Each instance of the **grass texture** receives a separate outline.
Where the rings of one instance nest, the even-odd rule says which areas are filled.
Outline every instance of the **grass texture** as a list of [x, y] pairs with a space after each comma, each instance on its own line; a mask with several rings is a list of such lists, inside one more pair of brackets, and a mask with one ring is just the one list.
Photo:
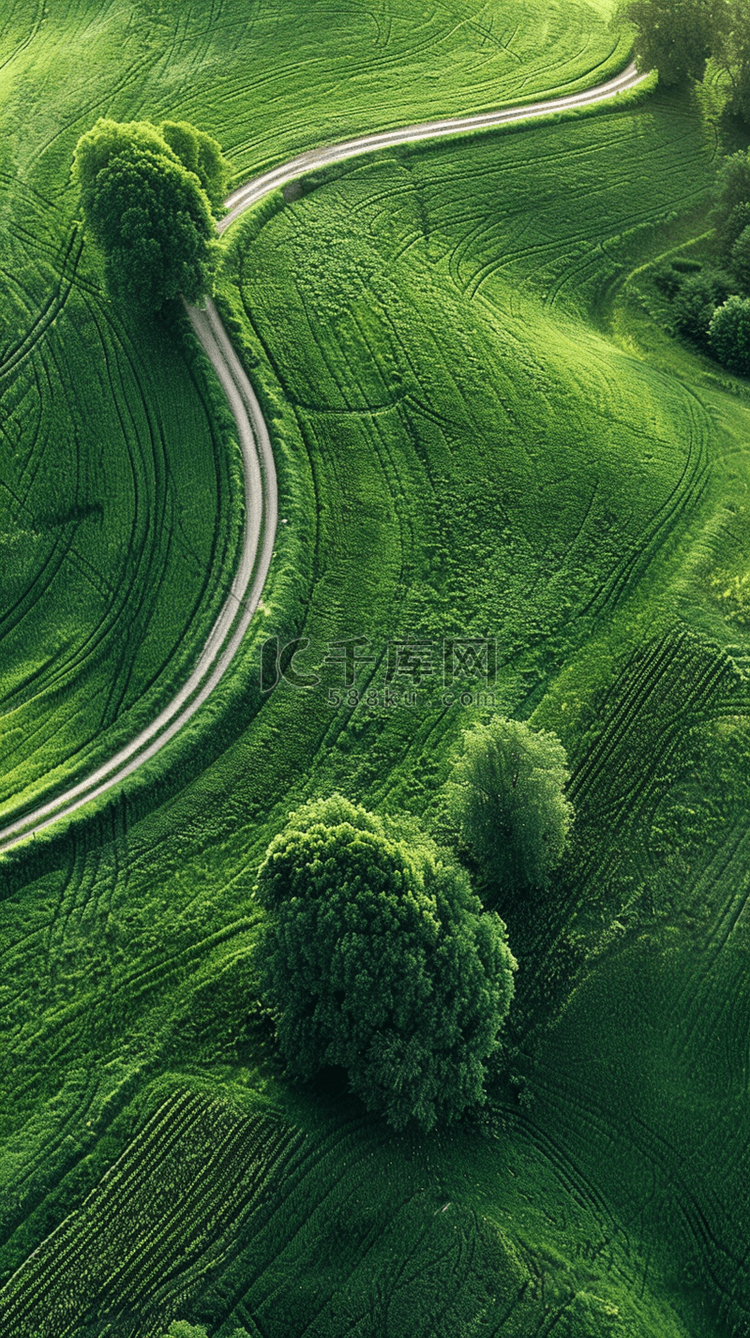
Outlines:
[[[83, 240], [68, 170], [77, 138], [101, 114], [117, 119], [187, 117], [221, 138], [241, 176], [303, 144], [298, 107], [305, 105], [305, 132], [317, 142], [356, 130], [428, 117], [434, 108], [457, 110], [533, 97], [540, 90], [580, 87], [623, 61], [624, 43], [607, 29], [605, 9], [527, 4], [506, 11], [496, 4], [452, 3], [423, 13], [415, 30], [412, 8], [309, 5], [301, 22], [296, 7], [240, 3], [175, 5], [19, 2], [4, 7], [0, 30], [0, 219], [5, 297], [0, 327], [0, 380], [4, 406], [0, 468], [0, 540], [3, 558], [0, 685], [0, 822], [47, 791], [79, 778], [147, 722], [189, 672], [229, 586], [239, 538], [241, 497], [230, 421], [213, 407], [202, 364], [175, 339], [174, 321], [147, 328], [104, 298], [98, 261]], [[290, 58], [289, 24], [296, 34]]]
[[[518, 1338], [717, 1338], [747, 1330], [747, 861], [750, 748], [747, 727], [748, 389], [667, 340], [644, 307], [642, 267], [702, 231], [717, 150], [688, 100], [658, 94], [639, 107], [457, 144], [402, 150], [305, 180], [295, 200], [273, 199], [233, 233], [219, 299], [273, 424], [283, 523], [264, 601], [263, 636], [303, 637], [295, 668], [321, 680], [307, 689], [282, 681], [222, 756], [180, 793], [143, 816], [125, 795], [42, 852], [3, 861], [4, 1048], [0, 1323], [20, 1338], [157, 1338], [178, 1314], [226, 1338], [240, 1323], [253, 1338], [488, 1335]], [[374, 810], [410, 810], [452, 840], [439, 790], [462, 727], [488, 710], [487, 699], [464, 703], [442, 683], [443, 641], [497, 639], [496, 707], [560, 732], [572, 761], [575, 841], [550, 890], [519, 903], [482, 888], [506, 921], [519, 969], [509, 1046], [483, 1115], [451, 1137], [397, 1137], [336, 1091], [290, 1092], [279, 1078], [253, 966], [255, 869], [290, 808], [337, 788]], [[241, 169], [273, 161], [336, 117], [342, 134], [369, 127], [386, 79], [397, 88], [399, 41], [423, 59], [397, 8], [312, 10], [292, 77], [282, 8], [163, 8], [130, 7], [132, 37], [144, 43], [138, 113], [188, 116], [223, 138]], [[554, 15], [570, 19], [565, 79], [581, 77], [595, 23], [575, 10], [484, 10], [465, 8], [498, 36], [537, 13], [536, 45], [524, 28], [526, 90], [540, 88], [541, 33], [555, 52]], [[429, 11], [464, 78], [483, 79], [476, 29], [447, 7]], [[362, 74], [336, 78], [346, 45], [311, 54], [327, 13], [331, 31], [362, 32]], [[139, 343], [136, 383], [163, 405], [170, 343], [155, 358]], [[395, 642], [422, 643], [422, 681], [387, 671]], [[485, 38], [484, 53], [508, 74], [497, 101], [522, 97], [518, 64]], [[452, 79], [425, 83], [424, 113], [457, 110]], [[415, 120], [421, 90], [411, 72], [387, 114]], [[121, 13], [70, 8], [94, 43]], [[333, 643], [357, 637], [362, 660], [350, 690]], [[19, 4], [7, 20], [31, 61], [32, 11]], [[258, 694], [258, 649], [244, 663], [247, 691]], [[424, 70], [440, 70], [440, 41], [424, 46]], [[147, 43], [163, 30], [162, 61], [149, 66]], [[46, 350], [77, 291], [76, 286], [39, 346]], [[241, 106], [252, 107], [253, 139], [239, 127]], [[254, 67], [241, 45], [254, 33]]]

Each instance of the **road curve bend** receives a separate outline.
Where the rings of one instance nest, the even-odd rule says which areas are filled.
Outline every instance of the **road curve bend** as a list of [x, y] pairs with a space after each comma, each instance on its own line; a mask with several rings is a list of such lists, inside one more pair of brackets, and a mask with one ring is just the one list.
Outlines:
[[[210, 298], [203, 308], [188, 307], [189, 320], [221, 383], [237, 426], [244, 469], [245, 521], [239, 565], [226, 600], [186, 682], [156, 718], [87, 778], [0, 829], [0, 853], [7, 851], [112, 790], [158, 753], [197, 712], [223, 677], [236, 654], [259, 603], [272, 556], [277, 524], [278, 503], [276, 474], [269, 434], [257, 398]], [[394, 145], [455, 135], [596, 105], [636, 86], [645, 79], [631, 63], [620, 75], [590, 90], [527, 105], [378, 132], [306, 152], [239, 187], [225, 200], [227, 212], [217, 226], [220, 234], [266, 194], [316, 168]]]

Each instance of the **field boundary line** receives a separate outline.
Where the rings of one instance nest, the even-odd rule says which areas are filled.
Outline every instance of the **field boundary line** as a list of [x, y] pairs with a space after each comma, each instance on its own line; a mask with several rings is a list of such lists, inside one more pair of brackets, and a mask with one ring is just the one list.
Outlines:
[[[0, 853], [4, 853], [64, 819], [117, 786], [157, 754], [197, 712], [218, 685], [235, 656], [260, 601], [272, 557], [278, 518], [278, 488], [270, 435], [257, 398], [211, 299], [201, 308], [186, 305], [191, 325], [219, 380], [235, 420], [243, 459], [245, 519], [239, 564], [229, 592], [191, 674], [166, 707], [126, 745], [83, 780], [0, 829]], [[308, 151], [236, 188], [225, 201], [227, 212], [216, 227], [220, 234], [266, 195], [314, 169], [396, 145], [444, 138], [590, 107], [631, 90], [648, 78], [631, 63], [617, 76], [589, 90], [493, 112], [428, 122], [366, 135]]]

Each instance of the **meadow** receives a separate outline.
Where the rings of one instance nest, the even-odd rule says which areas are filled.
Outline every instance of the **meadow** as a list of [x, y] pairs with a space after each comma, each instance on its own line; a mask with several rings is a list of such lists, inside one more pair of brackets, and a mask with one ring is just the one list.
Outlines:
[[[642, 268], [703, 231], [718, 145], [687, 96], [654, 94], [641, 104], [564, 122], [384, 154], [305, 179], [290, 200], [278, 195], [230, 233], [218, 301], [265, 406], [279, 463], [281, 527], [260, 623], [226, 690], [236, 708], [217, 750], [180, 786], [164, 762], [167, 791], [125, 792], [43, 848], [6, 855], [1, 866], [5, 1075], [1, 1094], [0, 1325], [20, 1338], [160, 1338], [171, 1318], [186, 1317], [227, 1338], [240, 1323], [252, 1338], [485, 1334], [571, 1338], [718, 1338], [747, 1330], [747, 821], [750, 775], [747, 723], [748, 388], [668, 339], [643, 304]], [[520, 967], [508, 1043], [483, 1112], [452, 1134], [396, 1136], [337, 1090], [290, 1091], [281, 1079], [255, 976], [253, 879], [266, 845], [294, 805], [337, 788], [375, 810], [412, 812], [451, 842], [441, 791], [462, 727], [487, 710], [490, 690], [497, 708], [558, 731], [572, 759], [576, 840], [551, 891], [511, 902], [484, 880], [480, 892], [504, 916]], [[48, 191], [27, 241], [28, 287], [13, 298], [33, 323], [61, 276], [58, 246], [75, 213], [63, 176], [77, 134], [96, 115], [187, 115], [224, 141], [242, 177], [311, 142], [379, 126], [566, 89], [619, 58], [605, 15], [575, 7], [444, 5], [427, 12], [421, 38], [404, 6], [310, 8], [309, 30], [297, 14], [292, 69], [283, 6], [157, 6], [61, 7], [57, 25], [17, 3], [0, 40], [19, 54], [0, 74], [40, 99], [34, 148], [10, 92], [1, 115], [19, 119], [2, 222], [10, 246], [30, 190]], [[82, 509], [101, 498], [101, 512], [68, 517], [75, 546], [119, 590], [121, 611], [85, 667], [22, 699], [41, 741], [18, 756], [31, 788], [87, 749], [108, 747], [147, 672], [122, 670], [123, 628], [132, 654], [175, 674], [174, 645], [188, 657], [231, 563], [237, 508], [231, 431], [201, 366], [174, 328], [137, 331], [104, 300], [95, 259], [85, 247], [67, 295], [9, 381], [18, 429], [49, 442], [31, 470], [41, 499], [70, 489], [75, 449]], [[184, 602], [176, 606], [166, 498], [182, 497], [196, 555], [223, 541], [220, 560], [178, 569]], [[301, 638], [295, 669], [320, 681], [259, 694], [260, 643]], [[497, 683], [443, 680], [446, 643], [497, 644]], [[38, 590], [56, 536], [38, 511], [40, 551], [18, 543], [17, 591]], [[79, 32], [99, 54], [83, 97], [68, 43]], [[69, 621], [81, 661], [91, 639], [70, 596]], [[41, 372], [54, 351], [66, 378], [54, 396]], [[52, 406], [79, 426], [59, 429], [65, 455], [53, 455]], [[20, 622], [13, 663], [26, 673], [31, 632]], [[93, 707], [92, 681], [117, 705], [103, 723]], [[356, 682], [346, 686], [342, 653], [357, 639]], [[138, 523], [145, 552], [139, 573], [125, 527]], [[419, 655], [418, 682], [395, 657], [400, 645]], [[49, 646], [40, 645], [40, 674], [55, 674]], [[95, 370], [117, 363], [116, 394]], [[131, 634], [135, 616], [154, 632], [150, 643]], [[116, 35], [133, 59], [112, 65]], [[153, 676], [140, 710], [166, 687]], [[62, 623], [51, 592], [50, 636]]]
[[[0, 70], [3, 269], [6, 296], [0, 337], [4, 406], [0, 532], [3, 536], [2, 711], [0, 822], [66, 782], [78, 780], [148, 722], [188, 674], [231, 582], [241, 526], [242, 495], [231, 425], [185, 332], [141, 323], [109, 302], [102, 291], [101, 265], [84, 240], [68, 172], [76, 139], [101, 114], [121, 120], [172, 115], [194, 119], [221, 139], [241, 177], [308, 141], [311, 107], [321, 107], [314, 134], [325, 139], [363, 128], [420, 119], [434, 106], [490, 105], [534, 96], [539, 89], [575, 89], [621, 63], [622, 39], [607, 30], [606, 11], [564, 6], [519, 5], [511, 24], [491, 5], [447, 5], [425, 14], [416, 34], [408, 6], [378, 11], [310, 5], [301, 24], [293, 6], [223, 5], [71, 4], [56, 0], [48, 7], [18, 2], [5, 11], [0, 37]], [[305, 107], [306, 132], [301, 132], [299, 106]], [[296, 33], [290, 57], [289, 22]]]

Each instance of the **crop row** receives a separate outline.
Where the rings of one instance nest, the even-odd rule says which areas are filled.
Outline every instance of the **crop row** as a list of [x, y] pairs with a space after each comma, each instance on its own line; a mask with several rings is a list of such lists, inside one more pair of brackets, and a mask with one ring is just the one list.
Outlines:
[[167, 1099], [79, 1209], [31, 1256], [0, 1293], [0, 1318], [15, 1333], [61, 1338], [95, 1316], [140, 1310], [145, 1322], [152, 1313], [155, 1323], [168, 1321], [179, 1298], [189, 1293], [197, 1278], [219, 1261], [246, 1220], [289, 1144], [290, 1132], [281, 1122], [259, 1115], [238, 1118], [225, 1105], [186, 1091]]

